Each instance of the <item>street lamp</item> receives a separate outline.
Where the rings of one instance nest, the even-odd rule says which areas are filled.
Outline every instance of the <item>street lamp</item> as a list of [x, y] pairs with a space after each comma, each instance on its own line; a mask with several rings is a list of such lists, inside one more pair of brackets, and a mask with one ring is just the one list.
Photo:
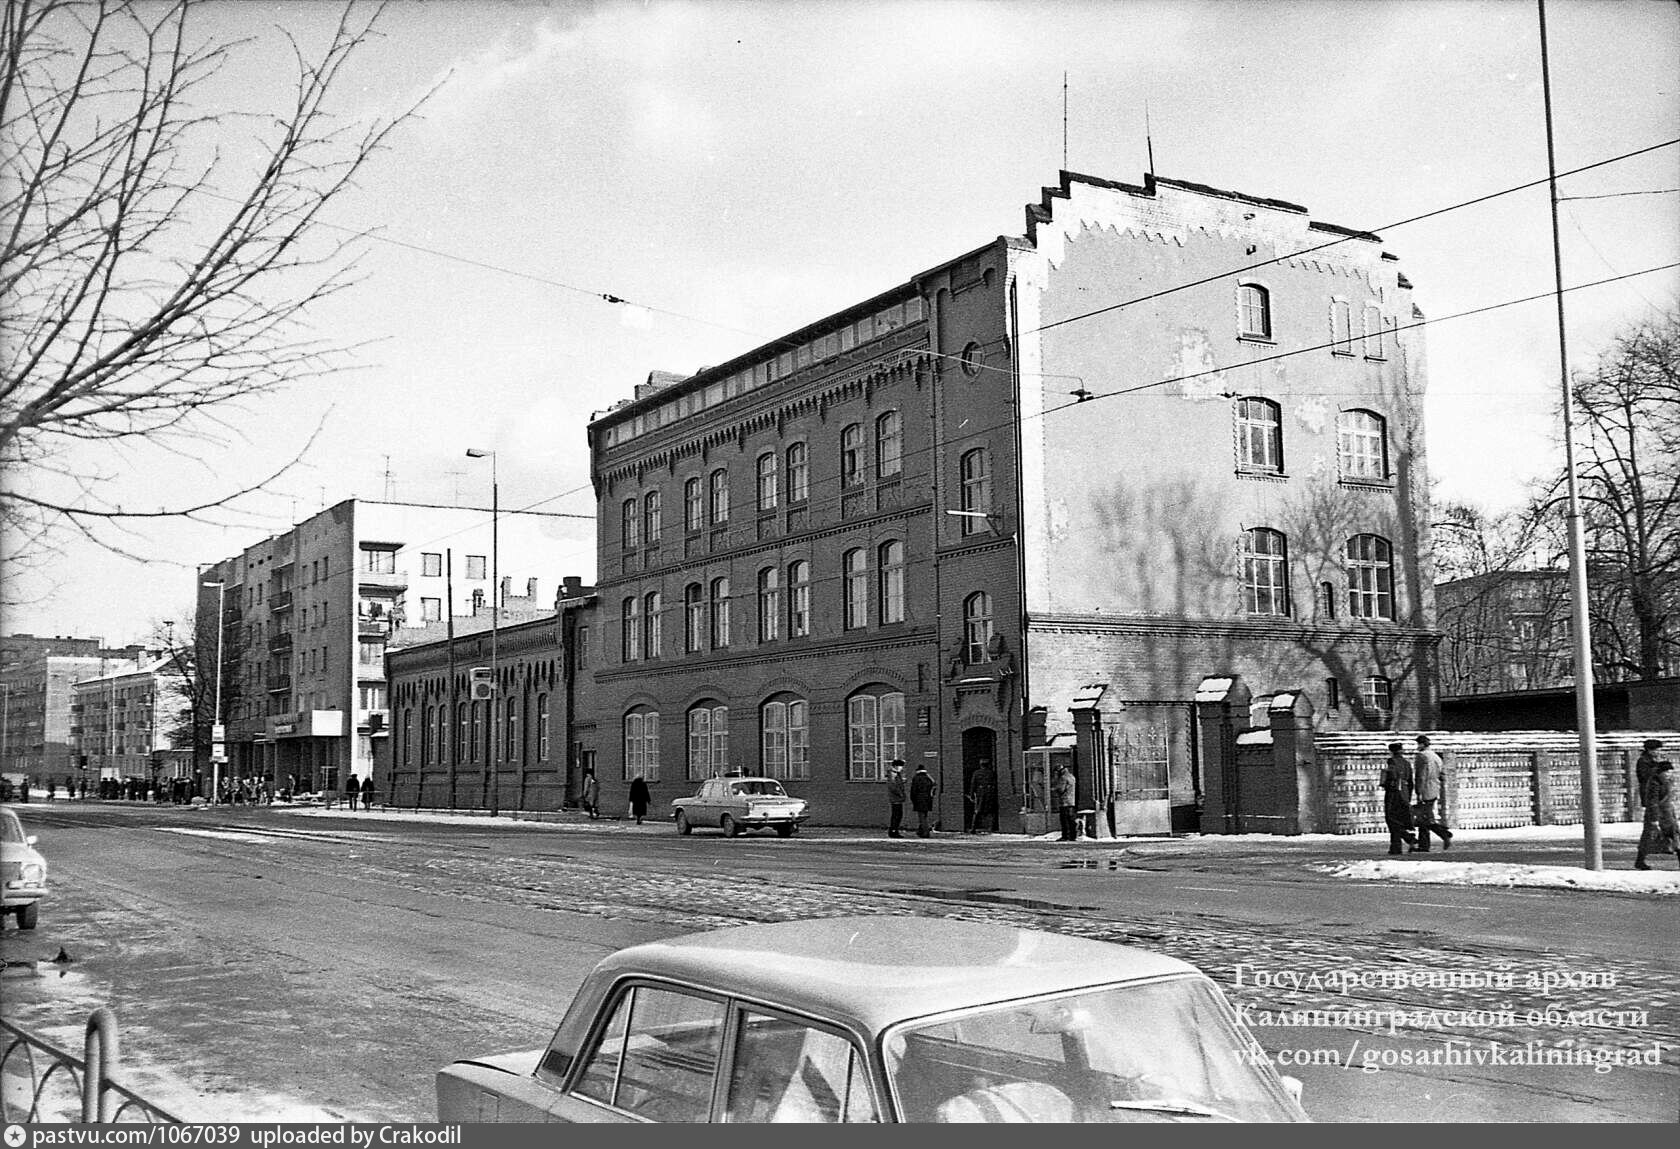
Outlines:
[[222, 690], [224, 618], [226, 581], [201, 581], [201, 587], [218, 589], [218, 607], [216, 619], [216, 663], [211, 762], [212, 768], [212, 787], [210, 801], [214, 803], [219, 801], [220, 764], [225, 759], [225, 727], [222, 720]]
[[[488, 743], [492, 748], [498, 744], [499, 657], [498, 640], [500, 607], [499, 558], [499, 483], [497, 475], [497, 458], [496, 451], [470, 448], [465, 453], [467, 457], [476, 459], [488, 457], [492, 463], [492, 589], [490, 597], [492, 610], [491, 681], [492, 685], [490, 713], [491, 731]], [[490, 811], [493, 816], [499, 811], [499, 764], [487, 761], [486, 766], [492, 780], [490, 803]]]

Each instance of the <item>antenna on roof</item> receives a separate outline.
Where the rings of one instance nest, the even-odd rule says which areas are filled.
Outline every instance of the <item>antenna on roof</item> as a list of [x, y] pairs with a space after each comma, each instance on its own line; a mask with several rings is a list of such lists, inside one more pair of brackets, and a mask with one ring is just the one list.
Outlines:
[[1151, 125], [1150, 123], [1149, 104], [1146, 97], [1145, 102], [1146, 136], [1147, 162], [1147, 173], [1152, 181], [1155, 174], [1155, 166], [1153, 154]]
[[1068, 74], [1064, 69], [1063, 88], [1062, 160], [1061, 166], [1062, 170], [1067, 170], [1068, 162]]
[[384, 482], [383, 496], [385, 501], [392, 501], [394, 497], [394, 486], [392, 473], [390, 467], [390, 455], [386, 453], [383, 457], [385, 461], [385, 468], [383, 476]]

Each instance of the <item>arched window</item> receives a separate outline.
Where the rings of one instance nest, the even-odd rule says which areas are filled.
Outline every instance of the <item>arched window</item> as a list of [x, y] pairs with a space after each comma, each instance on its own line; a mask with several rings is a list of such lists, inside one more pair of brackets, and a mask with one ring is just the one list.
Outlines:
[[625, 781], [640, 777], [652, 782], [659, 779], [659, 712], [643, 707], [631, 711], [624, 717], [624, 764], [623, 777]]
[[809, 636], [810, 631], [810, 564], [803, 560], [796, 560], [788, 566], [789, 602], [788, 607], [789, 637]]
[[846, 551], [843, 557], [844, 578], [843, 583], [843, 626], [845, 630], [859, 629], [867, 626], [868, 614], [869, 584], [866, 553], [861, 547]]
[[730, 643], [730, 587], [728, 578], [716, 578], [710, 584], [711, 644], [713, 649], [720, 649], [728, 647]]
[[1258, 527], [1246, 531], [1243, 537], [1242, 576], [1245, 609], [1248, 614], [1275, 616], [1290, 614], [1286, 539], [1282, 533], [1268, 528]]
[[623, 502], [621, 512], [621, 536], [623, 549], [630, 550], [640, 546], [639, 517], [638, 499], [630, 498]]
[[1263, 286], [1256, 284], [1241, 284], [1238, 289], [1239, 333], [1242, 337], [1265, 339], [1270, 339], [1272, 335], [1272, 322], [1269, 291]]
[[986, 592], [975, 592], [964, 600], [963, 615], [965, 661], [971, 665], [983, 663], [987, 656], [987, 649], [992, 636], [992, 611], [990, 597]]
[[1386, 437], [1386, 422], [1383, 417], [1369, 410], [1351, 409], [1340, 413], [1337, 428], [1338, 457], [1342, 478], [1355, 480], [1386, 481], [1389, 477]]
[[975, 534], [987, 528], [987, 520], [984, 516], [991, 512], [991, 484], [988, 452], [983, 448], [975, 448], [963, 454], [960, 461], [960, 509], [965, 512], [961, 519], [961, 535], [966, 536]]
[[761, 710], [761, 770], [767, 776], [781, 779], [800, 780], [809, 779], [808, 742], [808, 703], [804, 700], [786, 695], [765, 703]]
[[863, 459], [863, 432], [860, 425], [854, 423], [844, 428], [841, 434], [840, 474], [842, 487], [851, 487], [860, 485], [864, 482]]
[[433, 708], [429, 705], [424, 708], [422, 719], [422, 728], [421, 765], [425, 766], [433, 764], [434, 760], [433, 738], [434, 734], [434, 719]]
[[440, 765], [444, 764], [447, 745], [447, 736], [449, 720], [449, 713], [447, 705], [438, 705], [435, 712], [436, 726], [433, 744], [435, 749], [435, 762]]
[[502, 758], [507, 763], [522, 760], [522, 747], [519, 737], [517, 698], [510, 694], [505, 702], [504, 723], [504, 734]]
[[757, 457], [757, 508], [760, 513], [776, 510], [778, 504], [778, 455], [773, 452], [767, 452]]
[[414, 765], [412, 754], [413, 750], [413, 732], [414, 716], [412, 707], [405, 707], [402, 711], [402, 740], [401, 761], [404, 767], [410, 767]]
[[662, 597], [659, 591], [652, 591], [645, 595], [643, 601], [643, 653], [646, 658], [653, 659], [660, 657], [662, 643]]
[[1277, 403], [1264, 398], [1248, 397], [1237, 400], [1236, 410], [1239, 468], [1246, 471], [1273, 473], [1280, 473], [1283, 469], [1281, 410]]
[[688, 779], [699, 780], [721, 774], [729, 769], [728, 752], [728, 706], [711, 703], [703, 703], [689, 709], [687, 717], [688, 743]]
[[655, 546], [659, 544], [662, 531], [662, 517], [660, 491], [654, 489], [644, 496], [642, 510], [642, 535], [647, 546]]
[[539, 762], [549, 761], [550, 751], [549, 708], [549, 694], [541, 693], [536, 696], [536, 757]]
[[904, 757], [904, 694], [883, 688], [874, 688], [852, 695], [847, 702], [848, 741], [847, 777], [849, 781], [874, 781], [885, 777], [886, 768], [891, 762]]
[[710, 478], [710, 522], [712, 526], [720, 526], [728, 523], [730, 512], [730, 503], [727, 471], [720, 468], [712, 472]]
[[464, 761], [469, 751], [470, 728], [469, 719], [469, 704], [463, 701], [456, 704], [456, 717], [457, 727], [454, 748], [454, 760], [458, 763]]
[[1388, 678], [1381, 676], [1370, 676], [1362, 679], [1360, 696], [1361, 706], [1364, 711], [1379, 728], [1389, 728], [1393, 719], [1393, 700], [1392, 683]]
[[786, 452], [787, 480], [787, 500], [791, 505], [806, 501], [809, 496], [809, 479], [808, 452], [806, 444], [801, 441], [788, 445]]
[[1351, 356], [1353, 352], [1351, 317], [1351, 304], [1346, 299], [1332, 299], [1330, 306], [1331, 349], [1333, 354]]
[[1391, 550], [1388, 540], [1373, 534], [1351, 536], [1346, 543], [1346, 564], [1348, 579], [1348, 612], [1350, 617], [1394, 619], [1393, 582]]
[[684, 524], [686, 532], [695, 533], [704, 529], [704, 503], [701, 480], [697, 477], [687, 479], [684, 485]]
[[878, 478], [884, 479], [898, 476], [902, 469], [902, 423], [900, 413], [895, 410], [888, 410], [876, 419], [876, 472]]
[[641, 640], [640, 607], [639, 599], [631, 595], [623, 600], [621, 606], [621, 660], [626, 663], [637, 661], [641, 656]]
[[474, 763], [489, 760], [488, 735], [488, 724], [485, 720], [485, 709], [489, 703], [475, 702], [470, 704], [471, 714], [472, 736], [471, 758]]
[[1363, 336], [1364, 356], [1368, 359], [1379, 360], [1385, 358], [1384, 333], [1387, 326], [1381, 308], [1377, 304], [1369, 303], [1364, 307]]
[[702, 586], [696, 582], [685, 586], [684, 597], [685, 635], [685, 650], [690, 653], [698, 652], [704, 649], [706, 632], [705, 619], [705, 604]]
[[894, 540], [882, 544], [878, 549], [877, 581], [878, 585], [877, 601], [879, 621], [883, 624], [904, 622], [904, 593], [905, 589], [904, 546], [902, 542]]
[[760, 642], [772, 641], [779, 638], [781, 607], [780, 573], [777, 567], [766, 567], [758, 572], [758, 638]]

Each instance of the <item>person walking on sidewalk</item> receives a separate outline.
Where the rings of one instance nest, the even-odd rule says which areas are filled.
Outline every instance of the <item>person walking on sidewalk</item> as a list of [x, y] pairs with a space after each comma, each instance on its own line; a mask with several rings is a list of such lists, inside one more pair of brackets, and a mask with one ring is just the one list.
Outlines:
[[344, 793], [350, 811], [355, 812], [359, 793], [359, 781], [357, 775], [353, 773], [348, 776], [345, 786]]
[[651, 805], [651, 797], [650, 790], [645, 778], [639, 776], [632, 780], [629, 790], [629, 799], [632, 813], [637, 825], [641, 825]]
[[1634, 865], [1634, 869], [1645, 870], [1650, 868], [1645, 860], [1660, 832], [1658, 805], [1647, 800], [1647, 788], [1656, 772], [1658, 762], [1656, 751], [1661, 749], [1665, 743], [1657, 739], [1648, 739], [1643, 744], [1642, 751], [1636, 762], [1636, 789], [1643, 807], [1643, 823]]
[[936, 787], [924, 764], [920, 765], [911, 779], [909, 790], [912, 805], [918, 817], [917, 837], [925, 839], [932, 835], [931, 816]]
[[[1657, 828], [1650, 841], [1649, 851], [1673, 855], [1680, 863], [1680, 809], [1676, 807], [1680, 792], [1671, 760], [1656, 760], [1649, 780], [1641, 795], [1647, 810], [1656, 810]], [[1641, 869], [1651, 869], [1642, 857], [1635, 867]], [[1641, 838], [1642, 856], [1647, 850], [1645, 839]]]
[[908, 796], [908, 785], [904, 775], [904, 763], [896, 758], [891, 764], [886, 785], [890, 811], [888, 837], [893, 838], [901, 838], [905, 803]]
[[1078, 837], [1078, 826], [1075, 812], [1076, 808], [1077, 782], [1072, 770], [1065, 762], [1059, 770], [1053, 782], [1054, 800], [1059, 813], [1061, 832], [1060, 841], [1076, 841]]
[[1388, 744], [1389, 753], [1381, 777], [1381, 788], [1384, 793], [1384, 815], [1390, 838], [1389, 855], [1403, 854], [1402, 845], [1414, 848], [1418, 845], [1412, 822], [1413, 792], [1413, 770], [1411, 762], [1405, 756], [1401, 741]]
[[596, 820], [598, 816], [598, 809], [600, 786], [593, 769], [585, 769], [581, 798], [581, 804], [591, 820]]
[[1444, 823], [1445, 777], [1445, 764], [1440, 754], [1432, 750], [1428, 735], [1417, 735], [1417, 751], [1413, 759], [1414, 819], [1417, 839], [1416, 852], [1430, 852], [1430, 833], [1434, 832], [1441, 838], [1444, 849], [1451, 849], [1453, 834]]

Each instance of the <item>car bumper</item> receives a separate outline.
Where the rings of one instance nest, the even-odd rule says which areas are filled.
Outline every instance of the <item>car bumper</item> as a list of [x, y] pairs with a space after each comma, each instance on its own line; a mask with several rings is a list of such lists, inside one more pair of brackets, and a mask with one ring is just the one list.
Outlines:
[[6, 888], [3, 893], [3, 906], [7, 909], [27, 905], [46, 897], [48, 891], [43, 887], [19, 887], [17, 888]]

